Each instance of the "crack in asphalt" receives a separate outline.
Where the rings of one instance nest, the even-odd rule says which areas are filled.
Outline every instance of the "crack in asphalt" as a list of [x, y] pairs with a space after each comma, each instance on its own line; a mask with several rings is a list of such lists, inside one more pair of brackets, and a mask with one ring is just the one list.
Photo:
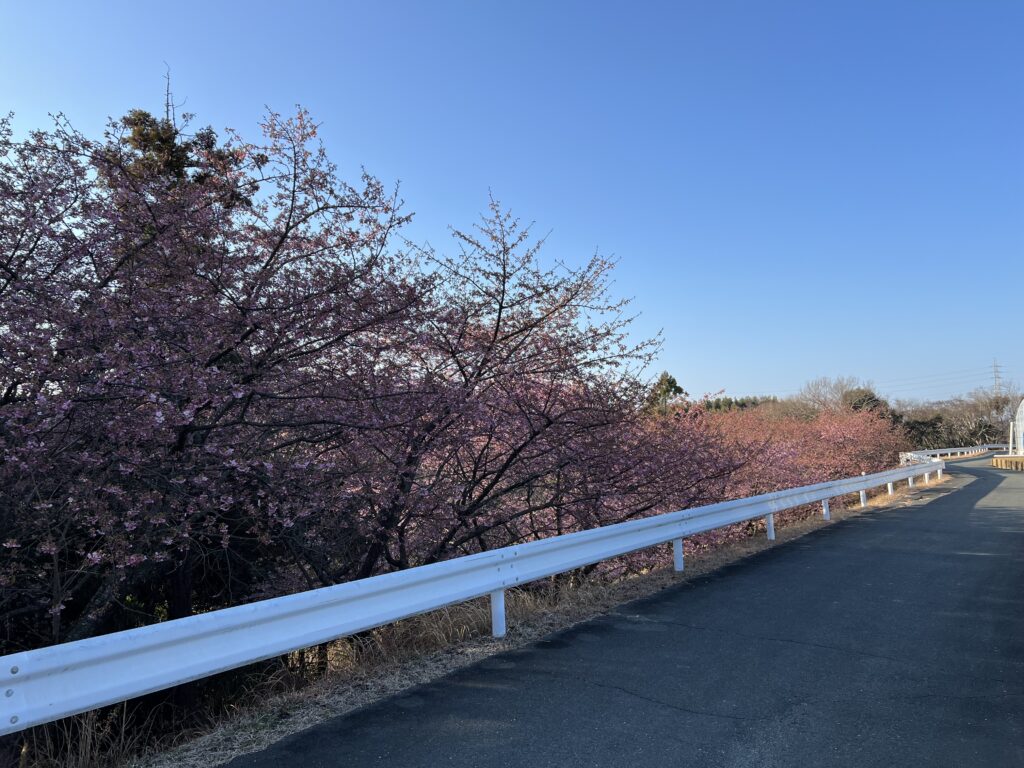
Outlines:
[[906, 696], [892, 697], [892, 700], [903, 701], [938, 698], [943, 699], [970, 700], [977, 700], [993, 698], [1002, 698], [1009, 697], [1024, 696], [1024, 691], [1013, 691], [1009, 692], [959, 695], [947, 693], [935, 693]]
[[767, 718], [738, 715], [732, 715], [710, 711], [693, 709], [651, 697], [621, 686], [610, 684], [588, 681], [591, 686], [619, 691], [633, 697], [677, 711], [693, 715], [738, 721], [750, 721], [763, 720]]
[[646, 695], [622, 686], [590, 680], [582, 680], [578, 678], [569, 679], [559, 675], [553, 675], [556, 679], [577, 683], [582, 682], [588, 686], [617, 691], [653, 704], [692, 715], [737, 721], [759, 721], [769, 719], [764, 717], [733, 715], [689, 708]]

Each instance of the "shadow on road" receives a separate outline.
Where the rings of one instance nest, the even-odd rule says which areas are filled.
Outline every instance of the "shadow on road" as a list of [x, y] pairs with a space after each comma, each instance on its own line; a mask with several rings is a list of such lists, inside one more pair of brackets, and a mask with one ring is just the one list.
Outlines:
[[[959, 463], [947, 465], [945, 471], [952, 475], [967, 475], [973, 478], [957, 491], [958, 499], [966, 508], [974, 509], [979, 501], [997, 488], [1004, 480], [1004, 473], [991, 467], [978, 464]], [[987, 456], [984, 461], [988, 461]]]

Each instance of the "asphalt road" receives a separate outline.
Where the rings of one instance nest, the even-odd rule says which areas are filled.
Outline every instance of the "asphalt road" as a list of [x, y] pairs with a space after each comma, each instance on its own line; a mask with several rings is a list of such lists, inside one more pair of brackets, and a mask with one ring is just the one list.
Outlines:
[[779, 546], [521, 650], [505, 653], [432, 683], [289, 737], [263, 752], [234, 759], [231, 768], [462, 766], [466, 768], [568, 766], [1024, 766], [1024, 473], [998, 472], [981, 459], [956, 464], [952, 471], [956, 491], [923, 491], [936, 497], [915, 506], [865, 513]]

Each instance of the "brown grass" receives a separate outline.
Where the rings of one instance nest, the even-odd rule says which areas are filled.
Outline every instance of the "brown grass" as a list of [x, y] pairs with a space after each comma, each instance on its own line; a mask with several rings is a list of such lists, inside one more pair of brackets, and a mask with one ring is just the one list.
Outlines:
[[127, 704], [88, 712], [56, 722], [45, 728], [35, 728], [29, 731], [21, 752], [20, 766], [35, 768], [91, 768], [102, 765], [126, 765], [147, 749], [147, 744], [151, 742], [152, 722], [134, 723], [130, 721]]

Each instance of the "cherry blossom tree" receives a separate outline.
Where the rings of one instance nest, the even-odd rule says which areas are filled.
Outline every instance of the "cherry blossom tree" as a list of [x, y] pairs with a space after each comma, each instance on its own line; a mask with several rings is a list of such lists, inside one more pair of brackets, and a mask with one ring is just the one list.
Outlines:
[[365, 498], [366, 522], [373, 534], [356, 575], [367, 576], [383, 567], [403, 567], [625, 519], [671, 507], [681, 507], [720, 493], [720, 480], [733, 465], [709, 428], [694, 419], [655, 424], [641, 408], [649, 390], [638, 374], [648, 364], [654, 344], [629, 345], [624, 304], [608, 297], [607, 278], [613, 263], [596, 256], [577, 269], [541, 266], [541, 242], [530, 241], [530, 232], [492, 200], [489, 213], [473, 231], [454, 230], [457, 256], [421, 253], [434, 278], [429, 298], [434, 308], [419, 340], [406, 350], [410, 389], [422, 385], [429, 393], [414, 403], [406, 428], [376, 433], [373, 449], [364, 453], [374, 464], [371, 474], [389, 481]]
[[606, 289], [612, 262], [596, 256], [577, 270], [541, 262], [539, 242], [494, 202], [476, 230], [454, 231], [454, 254], [409, 248], [396, 235], [406, 220], [394, 195], [366, 173], [356, 187], [341, 180], [316, 138], [316, 126], [303, 111], [289, 119], [269, 114], [258, 145], [134, 111], [94, 142], [59, 119], [54, 129], [15, 142], [8, 120], [0, 127], [0, 444], [1, 620], [5, 650], [69, 640], [265, 596], [332, 583], [717, 498], [735, 461], [706, 422], [692, 417], [657, 421], [642, 408], [649, 392], [641, 374], [655, 346], [627, 343], [628, 316]]
[[732, 441], [746, 458], [744, 466], [730, 477], [728, 495], [737, 498], [878, 471], [897, 465], [899, 451], [908, 449], [908, 440], [884, 413], [840, 407], [823, 409], [810, 419], [792, 415], [783, 409], [773, 408], [770, 403], [759, 407], [716, 414], [712, 417], [725, 439]]
[[261, 147], [233, 137], [220, 144], [209, 129], [188, 138], [172, 124], [136, 112], [110, 127], [103, 141], [91, 141], [64, 124], [14, 143], [8, 121], [0, 134], [0, 318], [3, 324], [0, 355], [0, 522], [4, 531], [0, 608], [8, 643], [18, 646], [52, 642], [228, 603], [281, 561], [300, 560], [281, 533], [312, 517], [327, 528], [346, 513], [345, 492], [336, 477], [345, 472], [332, 451], [359, 430], [379, 428], [377, 409], [368, 402], [368, 383], [385, 374], [387, 351], [410, 337], [419, 280], [390, 246], [390, 234], [404, 222], [394, 197], [367, 175], [357, 189], [341, 181], [315, 140], [316, 127], [302, 111], [292, 119], [269, 115]]

